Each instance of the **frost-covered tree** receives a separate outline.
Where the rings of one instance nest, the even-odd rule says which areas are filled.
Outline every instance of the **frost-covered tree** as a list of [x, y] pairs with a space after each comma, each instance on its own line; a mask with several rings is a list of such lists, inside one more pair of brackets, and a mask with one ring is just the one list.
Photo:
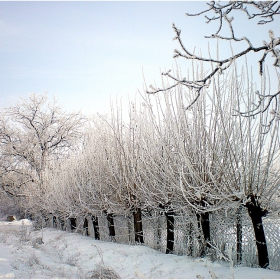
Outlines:
[[[5, 190], [11, 193], [13, 192], [30, 196], [36, 196], [39, 202], [41, 195], [45, 193], [47, 188], [44, 182], [44, 172], [46, 171], [49, 160], [64, 157], [72, 148], [81, 134], [82, 130], [83, 117], [78, 113], [65, 113], [55, 101], [48, 103], [46, 94], [39, 95], [33, 94], [27, 99], [23, 99], [18, 103], [7, 108], [2, 112], [0, 122], [0, 139], [1, 157], [5, 163], [1, 167], [2, 177], [5, 182], [9, 182]], [[27, 183], [32, 190], [26, 188]]]
[[[89, 217], [94, 221], [94, 227], [98, 230], [98, 216], [106, 214], [111, 241], [115, 241], [114, 214], [133, 218], [134, 224], [135, 242], [144, 243], [143, 237], [142, 214], [151, 210], [165, 215], [167, 228], [167, 242], [166, 253], [174, 252], [176, 214], [191, 216], [200, 246], [202, 256], [205, 252], [207, 247], [212, 245], [210, 230], [211, 226], [209, 216], [217, 210], [228, 209], [238, 213], [241, 207], [246, 208], [251, 219], [255, 235], [260, 267], [266, 267], [269, 262], [262, 217], [267, 213], [280, 211], [276, 199], [279, 192], [279, 122], [274, 122], [269, 125], [269, 129], [263, 126], [270, 113], [266, 110], [252, 118], [245, 118], [236, 111], [252, 110], [252, 104], [256, 103], [255, 86], [246, 69], [242, 74], [242, 78], [238, 77], [236, 68], [231, 67], [222, 76], [214, 77], [211, 87], [202, 89], [204, 94], [187, 110], [185, 109], [197, 93], [195, 89], [186, 88], [180, 85], [162, 94], [148, 95], [131, 102], [126, 112], [120, 104], [112, 105], [110, 116], [94, 116], [81, 136], [82, 118], [76, 115], [76, 132], [72, 134], [69, 141], [53, 150], [42, 152], [41, 145], [49, 147], [47, 139], [56, 129], [39, 129], [44, 118], [34, 117], [31, 121], [35, 127], [24, 122], [25, 118], [12, 127], [9, 119], [2, 118], [1, 139], [1, 183], [5, 179], [6, 185], [2, 185], [11, 195], [28, 194], [32, 189], [32, 195], [26, 196], [26, 207], [33, 208], [33, 212], [46, 216], [50, 214], [61, 220], [73, 219], [83, 216], [85, 228]], [[201, 77], [204, 73], [200, 67], [193, 67], [193, 76]], [[268, 90], [264, 72], [262, 83], [261, 94]], [[80, 135], [78, 145], [74, 145], [77, 135]], [[239, 232], [236, 237], [240, 241], [243, 234]], [[26, 192], [21, 191], [23, 185], [27, 186]], [[96, 239], [101, 238], [96, 230]], [[239, 246], [236, 251], [242, 252]], [[242, 224], [238, 221], [237, 228]], [[59, 122], [54, 127], [59, 128]]]
[[[219, 121], [219, 131], [222, 138], [218, 139], [218, 143], [222, 146], [221, 152], [214, 162], [211, 174], [216, 187], [211, 189], [211, 195], [216, 199], [224, 198], [227, 202], [236, 202], [247, 208], [250, 217], [253, 225], [260, 266], [266, 268], [269, 263], [267, 247], [262, 219], [268, 212], [275, 211], [275, 202], [276, 194], [279, 190], [280, 183], [279, 170], [276, 166], [279, 161], [279, 122], [271, 123], [269, 132], [263, 129], [263, 123], [270, 117], [268, 112], [266, 111], [257, 115], [253, 118], [244, 118], [238, 114], [237, 116], [233, 117], [225, 109], [225, 104], [230, 100], [228, 109], [231, 113], [236, 106], [240, 108], [245, 106], [245, 104], [253, 104], [257, 101], [254, 92], [254, 86], [252, 82], [246, 82], [246, 73], [243, 73], [244, 80], [240, 83], [236, 78], [236, 73], [231, 73], [231, 75], [215, 82], [215, 87], [214, 91], [217, 99], [216, 105], [216, 109]], [[227, 98], [223, 97], [227, 92]], [[213, 146], [210, 140], [209, 145]], [[264, 104], [259, 108], [264, 108]], [[251, 105], [248, 110], [252, 109]]]
[[119, 201], [122, 201], [122, 207], [130, 216], [132, 213], [134, 228], [135, 242], [140, 243], [144, 243], [142, 221], [142, 217], [141, 206], [142, 208], [141, 194], [139, 191], [139, 184], [141, 184], [141, 179], [139, 179], [140, 170], [139, 169], [139, 141], [141, 141], [141, 131], [143, 127], [141, 120], [136, 112], [135, 103], [131, 102], [129, 108], [127, 124], [123, 120], [122, 111], [118, 109], [118, 106], [112, 106], [112, 117], [110, 125], [114, 136], [114, 143], [112, 143], [110, 155], [114, 157], [108, 156], [108, 166], [112, 176], [115, 180], [116, 185], [118, 186], [116, 190], [118, 194]]
[[[99, 185], [102, 187], [102, 195], [111, 194], [102, 200], [108, 204], [106, 211], [109, 214], [121, 214], [127, 216], [133, 215], [135, 236], [135, 242], [144, 243], [141, 214], [141, 192], [139, 192], [139, 184], [141, 184], [141, 180], [139, 180], [139, 172], [138, 161], [139, 147], [138, 142], [141, 137], [141, 127], [143, 127], [139, 121], [140, 119], [131, 104], [128, 120], [124, 121], [122, 112], [119, 106], [111, 105], [111, 117], [100, 116], [98, 124], [96, 122], [94, 131], [98, 131], [98, 135], [94, 135], [90, 141], [88, 149], [89, 151], [98, 143], [95, 155], [98, 155], [99, 168], [103, 168], [102, 172], [99, 172]], [[91, 135], [96, 134], [91, 131]]]
[[[236, 69], [231, 67], [224, 75], [213, 80], [213, 85], [204, 91], [202, 96], [186, 111], [186, 105], [196, 94], [195, 89], [187, 89], [179, 85], [175, 88], [164, 93], [164, 103], [160, 122], [154, 126], [154, 131], [160, 131], [161, 139], [165, 139], [162, 152], [159, 151], [151, 157], [153, 162], [149, 167], [160, 166], [162, 177], [166, 177], [154, 185], [155, 189], [151, 192], [156, 195], [158, 201], [161, 196], [167, 198], [168, 189], [173, 208], [184, 209], [190, 206], [199, 217], [204, 237], [209, 245], [211, 241], [210, 234], [209, 214], [219, 209], [227, 209], [236, 208], [236, 212], [242, 206], [246, 207], [253, 224], [260, 267], [266, 267], [269, 263], [265, 238], [262, 222], [262, 218], [267, 212], [276, 211], [276, 194], [279, 190], [279, 168], [276, 167], [279, 162], [279, 126], [278, 122], [270, 124], [268, 129], [262, 125], [269, 117], [269, 112], [265, 110], [253, 118], [243, 118], [236, 110], [251, 110], [258, 97], [254, 94], [255, 88], [253, 81], [249, 79], [246, 69], [242, 74], [243, 79], [238, 79]], [[268, 90], [264, 75], [262, 83], [262, 93]], [[149, 173], [155, 172], [153, 168], [149, 168]], [[157, 178], [157, 174], [153, 173], [153, 178]], [[159, 166], [155, 163], [159, 161]]]
[[[265, 234], [262, 223], [262, 218], [268, 212], [276, 211], [276, 194], [279, 190], [279, 168], [276, 167], [279, 162], [279, 123], [270, 124], [269, 132], [263, 125], [269, 117], [269, 112], [265, 111], [254, 118], [243, 118], [238, 114], [233, 117], [235, 108], [251, 110], [252, 106], [246, 105], [255, 103], [257, 97], [254, 93], [254, 87], [253, 82], [247, 82], [245, 73], [243, 73], [244, 81], [236, 79], [236, 72], [232, 71], [231, 73], [215, 81], [211, 90], [204, 93], [205, 98], [200, 98], [185, 114], [188, 118], [177, 121], [177, 130], [173, 124], [173, 131], [177, 131], [178, 143], [184, 143], [181, 147], [175, 148], [176, 153], [181, 155], [181, 161], [178, 167], [182, 169], [177, 171], [180, 175], [180, 182], [176, 192], [182, 192], [182, 196], [188, 204], [190, 204], [202, 213], [206, 214], [220, 208], [236, 207], [245, 206], [252, 221], [257, 247], [260, 267], [267, 267], [269, 263]], [[180, 109], [185, 106], [185, 102], [181, 102], [173, 107], [178, 108], [174, 115], [178, 118], [184, 115], [183, 109], [179, 114]], [[191, 97], [192, 92], [187, 92], [186, 101]], [[262, 90], [266, 91], [266, 86], [263, 82]], [[182, 90], [179, 95], [184, 95]]]

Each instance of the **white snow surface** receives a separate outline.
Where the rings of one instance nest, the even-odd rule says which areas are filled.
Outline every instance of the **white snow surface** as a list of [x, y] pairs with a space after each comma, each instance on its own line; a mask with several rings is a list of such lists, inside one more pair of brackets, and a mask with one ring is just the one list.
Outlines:
[[[83, 236], [77, 233], [71, 233], [50, 228], [37, 231], [32, 229], [32, 223], [28, 220], [19, 220], [21, 221], [6, 222], [0, 221], [0, 278], [66, 278], [71, 279], [76, 278], [90, 278], [91, 272], [100, 264], [113, 270], [122, 278], [130, 279], [137, 278], [153, 279], [166, 278], [170, 279], [179, 278], [190, 279], [215, 278], [256, 279], [280, 279], [280, 272], [261, 268], [235, 267], [231, 269], [228, 264], [219, 262], [212, 262], [207, 258], [201, 259], [184, 256], [171, 255], [167, 255], [147, 247], [138, 245], [134, 246], [100, 241], [95, 240], [90, 237]], [[39, 244], [38, 242], [43, 233], [43, 244]]]

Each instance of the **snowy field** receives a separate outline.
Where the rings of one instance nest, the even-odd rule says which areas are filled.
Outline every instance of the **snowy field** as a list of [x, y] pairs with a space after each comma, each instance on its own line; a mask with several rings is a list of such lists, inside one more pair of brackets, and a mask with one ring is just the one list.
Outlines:
[[[95, 278], [101, 273], [107, 277], [112, 276], [129, 279], [134, 278], [181, 278], [190, 279], [217, 278], [268, 279], [280, 279], [280, 272], [258, 268], [236, 267], [232, 269], [225, 263], [213, 263], [208, 259], [195, 259], [185, 256], [167, 255], [144, 246], [132, 246], [99, 241], [75, 233], [71, 233], [53, 229], [45, 229], [43, 231], [36, 231], [32, 229], [32, 223], [28, 220], [22, 220], [20, 221], [8, 222], [0, 221], [0, 278]], [[43, 244], [40, 242], [43, 234]]]

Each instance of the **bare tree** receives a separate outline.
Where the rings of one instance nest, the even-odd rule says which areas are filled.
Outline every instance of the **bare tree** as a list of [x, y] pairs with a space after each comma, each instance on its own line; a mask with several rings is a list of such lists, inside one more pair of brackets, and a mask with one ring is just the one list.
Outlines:
[[131, 102], [129, 107], [128, 122], [124, 122], [122, 110], [119, 107], [117, 103], [115, 107], [112, 103], [111, 106], [111, 118], [106, 121], [111, 130], [112, 140], [110, 146], [105, 147], [105, 151], [107, 159], [107, 168], [109, 172], [111, 180], [111, 184], [117, 195], [117, 200], [125, 213], [130, 216], [132, 214], [134, 222], [135, 243], [144, 243], [142, 221], [142, 214], [141, 209], [142, 203], [141, 199], [142, 195], [139, 191], [139, 186], [141, 183], [141, 179], [139, 179], [139, 149], [140, 151], [139, 142], [141, 139], [141, 133], [144, 126], [142, 124], [141, 119], [135, 107], [135, 103]]
[[[44, 175], [48, 161], [52, 158], [59, 158], [65, 156], [72, 147], [81, 134], [82, 130], [83, 117], [78, 113], [66, 113], [57, 105], [55, 99], [52, 103], [47, 103], [47, 96], [32, 94], [27, 100], [23, 99], [15, 105], [5, 109], [1, 115], [0, 124], [0, 133], [1, 157], [7, 164], [1, 166], [2, 172], [2, 177], [11, 179], [12, 173], [17, 175], [12, 177], [17, 179], [10, 182], [9, 186], [15, 185], [18, 194], [27, 194], [22, 187], [31, 182], [34, 186], [41, 194], [45, 192]], [[16, 189], [6, 187], [6, 191], [12, 192]], [[20, 183], [16, 182], [20, 179]]]
[[[266, 214], [275, 211], [275, 203], [276, 194], [279, 190], [279, 169], [276, 165], [279, 160], [279, 122], [271, 123], [268, 131], [263, 127], [270, 115], [268, 111], [264, 110], [252, 118], [245, 118], [240, 115], [232, 118], [233, 110], [244, 108], [251, 110], [258, 97], [254, 94], [255, 86], [246, 69], [238, 80], [236, 68], [232, 68], [225, 71], [223, 76], [213, 77], [213, 82], [211, 88], [203, 88], [203, 95], [186, 111], [185, 104], [192, 100], [196, 94], [195, 89], [184, 87], [180, 85], [160, 96], [164, 99], [164, 110], [160, 110], [161, 118], [157, 125], [154, 125], [154, 131], [159, 132], [159, 137], [165, 151], [161, 160], [159, 148], [157, 153], [147, 155], [153, 163], [148, 166], [147, 173], [154, 173], [153, 177], [159, 181], [155, 185], [155, 190], [150, 187], [150, 192], [157, 197], [157, 201], [163, 198], [170, 201], [173, 206], [186, 212], [189, 205], [199, 216], [205, 241], [211, 245], [209, 217], [209, 213], [222, 209], [235, 208], [236, 212], [241, 206], [246, 207], [253, 226], [260, 266], [266, 268], [269, 263], [268, 253], [262, 219]], [[158, 175], [162, 169], [161, 176], [166, 178], [161, 181]], [[239, 231], [237, 235], [237, 242], [241, 240]], [[264, 108], [265, 104], [261, 104], [260, 109]], [[156, 162], [160, 161], [160, 169]], [[160, 191], [156, 188], [161, 185]], [[240, 246], [236, 249], [241, 252]], [[266, 90], [264, 86], [261, 90]], [[154, 94], [157, 99], [158, 94]]]
[[[212, 93], [209, 90], [208, 100], [200, 110], [198, 106], [201, 102], [201, 98], [191, 109], [196, 113], [195, 123], [204, 118], [203, 125], [197, 127], [201, 136], [194, 146], [194, 153], [200, 157], [196, 161], [198, 168], [192, 168], [193, 172], [190, 176], [194, 182], [198, 182], [201, 186], [199, 193], [204, 199], [207, 204], [205, 210], [217, 207], [227, 208], [229, 203], [236, 203], [237, 210], [241, 204], [246, 207], [252, 222], [260, 266], [264, 268], [269, 265], [268, 252], [262, 218], [270, 211], [274, 211], [272, 206], [275, 199], [275, 194], [279, 189], [279, 171], [275, 166], [279, 158], [279, 122], [272, 124], [269, 131], [264, 134], [262, 126], [263, 120], [269, 117], [269, 113], [266, 111], [252, 118], [244, 118], [240, 116], [232, 119], [231, 112], [235, 106], [242, 107], [245, 99], [250, 104], [254, 103], [256, 98], [251, 82], [246, 85], [246, 73], [243, 73], [243, 82], [237, 81], [235, 73], [228, 71], [228, 76], [214, 80]], [[207, 109], [212, 102], [211, 110]], [[193, 180], [199, 177], [199, 181]], [[188, 194], [189, 190], [183, 190]], [[206, 118], [202, 115], [209, 116]]]
[[[187, 109], [193, 105], [198, 99], [202, 92], [203, 88], [208, 87], [213, 77], [222, 73], [232, 65], [234, 61], [251, 53], [260, 53], [260, 58], [258, 62], [260, 75], [264, 74], [264, 63], [269, 53], [274, 59], [273, 67], [280, 68], [280, 50], [278, 46], [280, 45], [280, 38], [275, 36], [272, 30], [269, 30], [269, 42], [263, 41], [262, 45], [258, 46], [254, 46], [249, 38], [244, 36], [240, 38], [236, 37], [233, 24], [234, 20], [231, 13], [245, 13], [249, 20], [255, 18], [259, 19], [258, 24], [268, 24], [274, 20], [274, 18], [280, 14], [280, 6], [279, 2], [275, 1], [258, 2], [254, 1], [235, 1], [224, 3], [213, 1], [207, 4], [208, 8], [196, 14], [185, 14], [188, 16], [199, 16], [205, 13], [206, 23], [218, 22], [218, 27], [216, 32], [204, 38], [217, 39], [231, 43], [232, 42], [242, 43], [246, 43], [247, 47], [240, 51], [232, 54], [228, 57], [224, 59], [219, 59], [217, 54], [217, 59], [213, 59], [211, 56], [205, 57], [197, 55], [186, 48], [181, 37], [181, 30], [173, 24], [173, 28], [176, 35], [174, 40], [178, 41], [181, 50], [175, 49], [174, 58], [183, 58], [187, 60], [205, 63], [209, 63], [211, 67], [209, 71], [204, 76], [197, 79], [188, 79], [171, 73], [171, 70], [161, 74], [173, 80], [174, 84], [168, 87], [158, 88], [151, 86], [151, 90], [146, 92], [152, 94], [174, 88], [180, 85], [196, 90], [196, 94], [187, 107]], [[239, 111], [239, 114], [245, 117], [255, 116], [266, 111], [271, 107], [273, 116], [268, 125], [275, 119], [279, 119], [279, 115], [278, 97], [280, 93], [279, 88], [274, 93], [268, 94], [256, 92], [258, 96], [259, 100], [251, 110]], [[224, 25], [228, 26], [229, 32], [228, 36], [221, 35]]]

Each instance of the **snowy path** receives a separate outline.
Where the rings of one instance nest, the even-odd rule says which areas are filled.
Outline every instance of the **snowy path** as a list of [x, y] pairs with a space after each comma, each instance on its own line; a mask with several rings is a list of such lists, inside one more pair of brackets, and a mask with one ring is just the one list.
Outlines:
[[[110, 268], [116, 272], [122, 278], [181, 278], [190, 279], [218, 277], [219, 278], [241, 278], [280, 279], [280, 272], [256, 268], [238, 267], [234, 267], [233, 274], [227, 264], [212, 263], [209, 259], [193, 259], [186, 256], [167, 255], [149, 248], [142, 246], [133, 246], [97, 241], [90, 238], [73, 233], [69, 233], [53, 229], [44, 229], [43, 236], [44, 244], [38, 244], [34, 241], [42, 235], [41, 231], [31, 231], [29, 227], [22, 228], [21, 222], [5, 223], [0, 221], [0, 278], [87, 278], [91, 275], [90, 271], [94, 270], [98, 263]], [[25, 224], [29, 223], [26, 219]]]

